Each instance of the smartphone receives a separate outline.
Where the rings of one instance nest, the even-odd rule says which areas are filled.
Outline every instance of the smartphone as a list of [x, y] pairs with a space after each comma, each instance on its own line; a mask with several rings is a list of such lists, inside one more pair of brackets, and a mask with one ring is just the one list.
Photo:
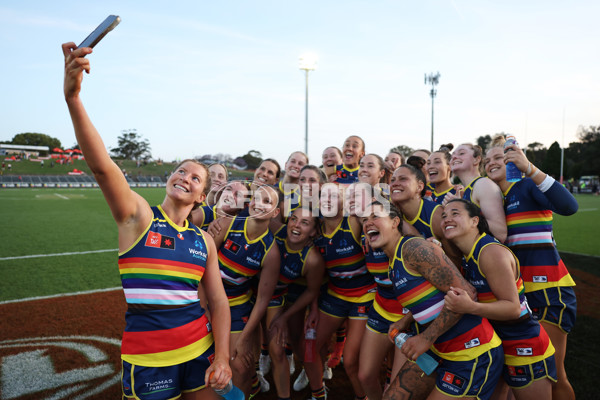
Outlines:
[[110, 15], [89, 35], [79, 44], [78, 48], [85, 47], [89, 47], [93, 48], [105, 35], [116, 27], [120, 22], [120, 17], [115, 15]]

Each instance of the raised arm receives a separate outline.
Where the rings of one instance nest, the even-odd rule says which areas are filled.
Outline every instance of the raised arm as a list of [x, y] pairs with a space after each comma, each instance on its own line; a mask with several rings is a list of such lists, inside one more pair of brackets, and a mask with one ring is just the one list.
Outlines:
[[83, 78], [83, 72], [90, 73], [90, 59], [83, 57], [92, 53], [92, 48], [81, 48], [77, 49], [75, 43], [71, 42], [62, 45], [65, 62], [64, 93], [74, 128], [77, 141], [88, 165], [100, 187], [107, 202], [119, 229], [119, 249], [123, 250], [129, 247], [138, 237], [149, 224], [152, 214], [150, 207], [143, 198], [131, 190], [120, 168], [112, 161], [98, 132], [92, 123], [84, 107], [80, 97], [81, 85]]
[[[566, 188], [542, 171], [528, 160], [524, 152], [517, 145], [512, 145], [507, 148], [515, 151], [507, 151], [504, 157], [505, 162], [513, 162], [519, 169], [522, 172], [534, 182], [544, 197], [544, 205], [554, 212], [565, 216], [574, 214], [578, 209], [578, 205], [577, 201], [574, 197]], [[540, 202], [539, 196], [536, 196], [536, 201]]]
[[507, 234], [507, 230], [506, 219], [503, 204], [503, 196], [499, 187], [492, 181], [488, 178], [482, 178], [475, 183], [473, 195], [474, 200], [478, 203], [481, 209], [482, 213], [486, 218], [488, 222], [490, 230], [494, 237], [502, 243], [506, 242]]

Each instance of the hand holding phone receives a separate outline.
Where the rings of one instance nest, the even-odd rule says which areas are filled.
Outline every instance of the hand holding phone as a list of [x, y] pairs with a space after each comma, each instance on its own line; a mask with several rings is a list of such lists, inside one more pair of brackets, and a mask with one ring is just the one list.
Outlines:
[[78, 48], [84, 47], [88, 47], [93, 48], [105, 35], [116, 27], [120, 22], [120, 17], [115, 15], [110, 15], [89, 35], [79, 44]]

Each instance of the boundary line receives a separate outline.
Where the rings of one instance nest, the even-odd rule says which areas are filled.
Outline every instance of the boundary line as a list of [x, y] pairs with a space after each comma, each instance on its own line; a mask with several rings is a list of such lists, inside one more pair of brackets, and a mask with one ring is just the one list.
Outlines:
[[60, 297], [81, 295], [99, 293], [113, 291], [118, 290], [122, 290], [122, 287], [111, 287], [113, 288], [98, 289], [68, 293], [64, 293], [52, 295], [32, 297], [20, 299], [16, 299], [10, 300], [0, 301], [0, 305], [6, 304], [23, 302], [48, 299]]
[[5, 257], [0, 257], [0, 261], [9, 260], [13, 260], [33, 258], [48, 257], [56, 256], [77, 255], [97, 253], [108, 252], [118, 251], [118, 249], [104, 249], [102, 250], [97, 250], [77, 252], [73, 252], [57, 253], [49, 254], [27, 255], [23, 256]]

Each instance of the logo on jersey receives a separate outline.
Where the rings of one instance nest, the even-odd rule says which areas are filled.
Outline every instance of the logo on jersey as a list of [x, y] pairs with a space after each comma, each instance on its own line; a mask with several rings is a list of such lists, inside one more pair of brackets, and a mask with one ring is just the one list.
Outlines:
[[227, 239], [225, 243], [224, 248], [234, 253], [236, 255], [240, 248], [240, 245], [234, 242], [230, 239]]
[[325, 247], [319, 247], [319, 251], [321, 254], [322, 255], [327, 255], [327, 248]]
[[468, 349], [476, 347], [481, 345], [479, 338], [475, 338], [469, 341], [464, 344], [466, 350], [467, 349]]
[[156, 232], [149, 231], [145, 244], [146, 246], [151, 247], [175, 250], [175, 241], [173, 237], [166, 236]]
[[445, 372], [443, 378], [442, 377], [443, 382], [447, 383], [458, 388], [462, 388], [465, 384], [465, 379], [448, 372]]
[[517, 355], [520, 356], [532, 356], [533, 354], [533, 349], [530, 347], [526, 348], [516, 348]]
[[184, 236], [180, 233], [178, 233], [177, 236], [180, 240], [184, 240]]
[[548, 280], [547, 276], [533, 276], [533, 280], [532, 278], [533, 283], [547, 283], [548, 281]]

